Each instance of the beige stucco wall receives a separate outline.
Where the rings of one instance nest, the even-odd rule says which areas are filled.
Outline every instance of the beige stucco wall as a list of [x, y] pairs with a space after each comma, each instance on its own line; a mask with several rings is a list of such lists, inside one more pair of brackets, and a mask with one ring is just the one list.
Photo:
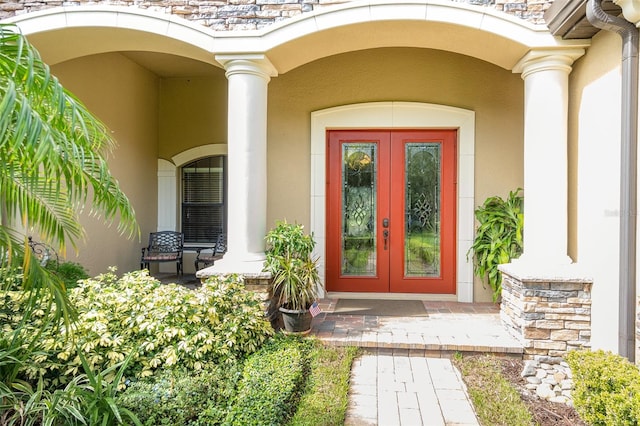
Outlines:
[[592, 293], [592, 344], [594, 348], [601, 348], [617, 351], [618, 296], [619, 216], [621, 82], [620, 78], [621, 38], [613, 33], [602, 31], [594, 37], [586, 55], [577, 62], [570, 76], [569, 135], [570, 182], [570, 254], [594, 281]]
[[159, 157], [170, 161], [173, 156], [185, 150], [207, 144], [227, 143], [227, 80], [222, 69], [216, 69], [212, 67], [212, 77], [176, 78], [165, 78], [160, 80], [159, 113]]
[[[523, 108], [523, 83], [520, 76], [482, 61], [442, 51], [406, 48], [386, 48], [360, 51], [338, 55], [313, 62], [272, 79], [269, 85], [268, 158], [268, 224], [283, 218], [309, 225], [310, 211], [310, 115], [312, 111], [345, 104], [379, 101], [407, 101], [440, 104], [469, 109], [476, 112], [476, 137], [475, 194], [478, 205], [491, 195], [507, 196], [508, 192], [522, 185], [523, 148], [522, 144]], [[474, 301], [491, 301], [490, 293], [476, 281]]]
[[[143, 238], [156, 227], [157, 205], [158, 107], [158, 77], [118, 53], [110, 53], [81, 58], [56, 65], [51, 69], [66, 88], [70, 90], [83, 101], [92, 112], [105, 122], [118, 142], [118, 147], [109, 158], [110, 169], [131, 201], [135, 209]], [[118, 234], [114, 225], [106, 227], [102, 218], [90, 217], [85, 214], [81, 220], [88, 230], [86, 241], [79, 244], [78, 257], [71, 249], [67, 254], [69, 260], [80, 262], [93, 274], [103, 273], [110, 265], [118, 265], [121, 271], [138, 269], [141, 244], [137, 236], [130, 240]]]

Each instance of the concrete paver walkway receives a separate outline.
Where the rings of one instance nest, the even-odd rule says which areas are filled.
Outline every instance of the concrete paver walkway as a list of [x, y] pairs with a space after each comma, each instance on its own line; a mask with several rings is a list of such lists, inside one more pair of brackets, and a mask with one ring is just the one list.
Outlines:
[[419, 356], [409, 356], [408, 350], [386, 349], [378, 349], [374, 351], [367, 351], [355, 361], [352, 370], [349, 398], [349, 404], [345, 424], [350, 426], [379, 425], [391, 426], [396, 425], [410, 426], [415, 425], [479, 425], [460, 376], [448, 358], [427, 358]]

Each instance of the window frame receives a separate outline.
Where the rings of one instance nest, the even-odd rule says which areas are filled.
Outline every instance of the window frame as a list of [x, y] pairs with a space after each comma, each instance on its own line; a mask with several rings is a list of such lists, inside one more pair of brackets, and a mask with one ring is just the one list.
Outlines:
[[[180, 166], [180, 190], [179, 194], [180, 198], [179, 202], [180, 208], [180, 228], [185, 236], [185, 246], [197, 246], [210, 245], [216, 242], [218, 234], [227, 232], [228, 204], [228, 159], [226, 154], [215, 154], [194, 159]], [[185, 169], [192, 167], [202, 167], [197, 164], [207, 160], [211, 162], [221, 158], [222, 178], [222, 203], [210, 202], [206, 203], [190, 202], [185, 202]], [[187, 207], [207, 206], [211, 209], [219, 209], [219, 213], [221, 217], [219, 228], [213, 232], [205, 239], [199, 238], [186, 232], [185, 216]], [[210, 169], [215, 167], [209, 164]]]

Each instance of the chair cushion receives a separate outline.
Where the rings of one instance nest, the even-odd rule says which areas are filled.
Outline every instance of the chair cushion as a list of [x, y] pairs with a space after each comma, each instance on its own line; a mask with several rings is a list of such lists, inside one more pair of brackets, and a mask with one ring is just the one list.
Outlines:
[[213, 262], [222, 259], [223, 256], [219, 254], [218, 255], [204, 254], [200, 254], [202, 255], [198, 256], [198, 261], [203, 262]]
[[177, 253], [151, 253], [143, 257], [143, 260], [150, 260], [148, 261], [156, 260], [154, 261], [163, 260], [169, 261], [172, 260], [176, 260], [180, 257]]

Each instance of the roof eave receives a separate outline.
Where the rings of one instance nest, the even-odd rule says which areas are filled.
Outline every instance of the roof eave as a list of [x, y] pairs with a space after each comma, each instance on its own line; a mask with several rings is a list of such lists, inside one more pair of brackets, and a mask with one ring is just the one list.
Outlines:
[[[555, 0], [544, 15], [545, 22], [551, 33], [564, 39], [590, 39], [601, 30], [589, 24], [586, 15], [586, 10], [587, 0]], [[603, 10], [609, 14], [616, 16], [622, 13], [622, 9], [611, 1], [603, 1], [602, 6]]]

